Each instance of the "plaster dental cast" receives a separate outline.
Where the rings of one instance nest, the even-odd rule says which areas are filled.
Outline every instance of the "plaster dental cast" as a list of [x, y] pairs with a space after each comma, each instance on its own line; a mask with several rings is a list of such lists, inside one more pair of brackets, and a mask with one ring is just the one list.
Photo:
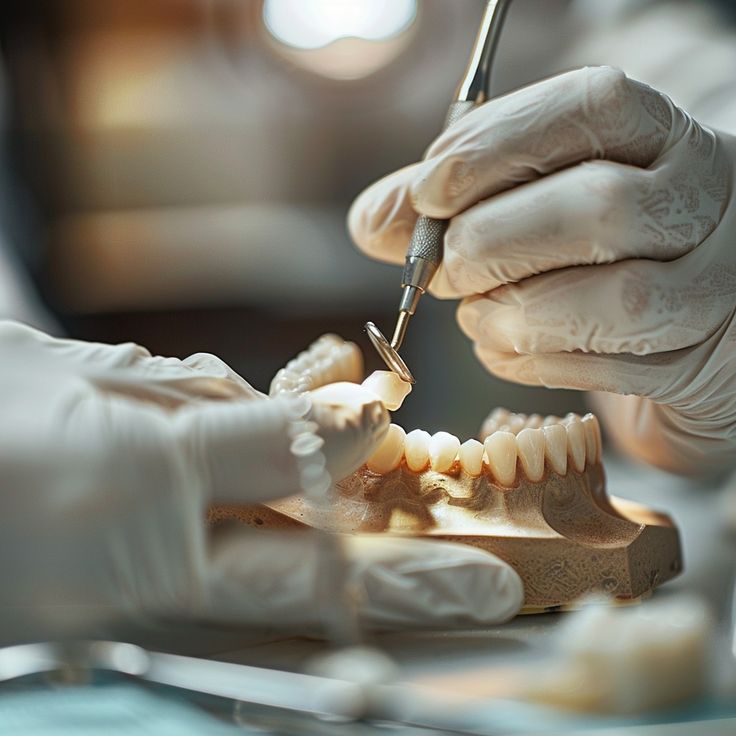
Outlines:
[[[277, 375], [273, 397], [259, 393], [217, 357], [202, 353], [183, 360], [159, 357], [134, 344], [108, 345], [54, 338], [13, 321], [0, 322], [0, 490], [3, 512], [0, 516], [0, 615], [4, 642], [63, 636], [109, 636], [112, 627], [173, 619], [255, 627], [280, 632], [324, 634], [324, 558], [312, 535], [286, 536], [243, 529], [210, 530], [206, 522], [207, 508], [213, 504], [274, 501], [304, 487], [301, 459], [320, 452], [328, 477], [341, 478], [358, 468], [377, 448], [389, 429], [389, 415], [377, 392], [349, 382], [310, 391], [304, 370], [302, 386], [288, 387], [289, 370]], [[360, 622], [368, 628], [475, 626], [506, 620], [520, 608], [523, 596], [520, 577], [500, 559], [463, 545], [353, 536], [344, 539], [348, 584], [365, 592], [360, 601]], [[317, 369], [321, 355], [347, 379], [363, 371], [350, 354], [327, 339], [319, 342], [308, 359], [320, 381], [330, 380]]]

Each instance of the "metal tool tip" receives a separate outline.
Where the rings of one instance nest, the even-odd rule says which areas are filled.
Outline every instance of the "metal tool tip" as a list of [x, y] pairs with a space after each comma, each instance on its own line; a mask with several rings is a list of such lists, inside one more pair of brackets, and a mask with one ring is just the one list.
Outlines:
[[411, 314], [405, 311], [400, 311], [390, 345], [394, 350], [398, 352], [402, 345], [406, 334]]
[[396, 373], [401, 379], [409, 383], [414, 384], [415, 380], [412, 374], [403, 360], [381, 332], [373, 322], [366, 322], [365, 329], [373, 345], [389, 369]]

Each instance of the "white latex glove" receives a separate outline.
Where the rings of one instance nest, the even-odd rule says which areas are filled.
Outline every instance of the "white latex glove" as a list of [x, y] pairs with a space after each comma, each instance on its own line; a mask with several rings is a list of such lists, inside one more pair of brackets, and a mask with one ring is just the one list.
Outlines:
[[491, 101], [466, 116], [433, 143], [424, 162], [399, 171], [367, 189], [352, 207], [349, 225], [355, 241], [370, 256], [401, 263], [416, 212], [452, 219], [445, 238], [445, 262], [433, 285], [438, 297], [466, 297], [457, 312], [461, 327], [475, 343], [477, 357], [496, 375], [525, 384], [610, 392], [601, 405], [602, 416], [616, 439], [633, 455], [674, 471], [692, 472], [734, 462], [736, 444], [736, 202], [732, 193], [736, 148], [735, 138], [702, 127], [663, 95], [611, 68], [588, 68], [566, 73]]
[[[133, 343], [115, 346], [54, 339], [17, 323], [0, 321], [0, 637], [4, 641], [63, 635], [98, 635], [102, 625], [168, 616], [318, 633], [324, 611], [322, 562], [311, 534], [280, 536], [244, 528], [220, 530], [209, 539], [205, 521], [206, 507], [215, 502], [257, 502], [277, 498], [298, 489], [298, 467], [290, 449], [289, 431], [311, 403], [304, 397], [265, 398], [214, 356], [201, 354], [183, 360], [155, 357]], [[416, 544], [358, 538], [347, 541], [350, 580], [366, 591], [362, 612], [367, 626], [456, 625], [497, 621], [513, 615], [522, 602], [519, 577], [492, 557], [461, 546]], [[312, 392], [311, 417], [327, 439], [322, 449], [332, 474], [344, 474], [365, 460], [385, 432], [389, 416], [380, 402], [356, 385], [351, 409], [319, 401], [319, 391]]]

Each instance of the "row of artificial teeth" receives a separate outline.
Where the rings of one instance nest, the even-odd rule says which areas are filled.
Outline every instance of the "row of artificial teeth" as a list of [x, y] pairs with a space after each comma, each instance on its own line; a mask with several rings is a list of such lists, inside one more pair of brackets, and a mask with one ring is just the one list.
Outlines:
[[496, 431], [507, 431], [517, 436], [522, 429], [529, 428], [536, 429], [547, 426], [563, 423], [580, 416], [570, 412], [565, 418], [553, 415], [543, 416], [539, 414], [533, 414], [529, 415], [511, 412], [504, 408], [495, 408], [483, 423], [480, 434], [481, 440]]
[[582, 417], [571, 414], [555, 423], [551, 423], [537, 428], [524, 427], [517, 434], [504, 430], [495, 431], [488, 435], [483, 443], [472, 438], [461, 444], [457, 437], [447, 432], [439, 432], [433, 435], [421, 430], [413, 430], [407, 434], [399, 425], [391, 424], [385, 439], [367, 462], [368, 469], [379, 474], [385, 474], [399, 467], [404, 459], [408, 468], [416, 473], [428, 469], [442, 473], [451, 472], [458, 467], [471, 476], [480, 476], [486, 469], [499, 485], [510, 486], [516, 482], [517, 460], [529, 481], [537, 482], [543, 478], [546, 465], [558, 475], [565, 475], [569, 467], [581, 474], [587, 466], [595, 465], [601, 459], [601, 443], [600, 428], [596, 417], [590, 413]]
[[278, 371], [271, 384], [270, 392], [272, 396], [285, 391], [305, 392], [330, 383], [341, 381], [360, 382], [363, 375], [363, 359], [360, 350], [354, 343], [348, 342], [336, 335], [325, 334]]

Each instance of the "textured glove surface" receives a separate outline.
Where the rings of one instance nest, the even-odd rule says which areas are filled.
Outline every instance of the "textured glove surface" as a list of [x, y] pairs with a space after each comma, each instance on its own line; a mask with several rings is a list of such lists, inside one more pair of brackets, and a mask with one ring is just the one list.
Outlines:
[[438, 138], [429, 150], [427, 160], [390, 175], [364, 192], [352, 207], [349, 224], [356, 243], [370, 255], [398, 263], [416, 212], [452, 219], [445, 238], [445, 261], [433, 286], [436, 296], [463, 299], [457, 314], [461, 328], [473, 340], [478, 357], [494, 374], [520, 383], [612, 393], [600, 402], [602, 414], [614, 436], [632, 454], [669, 469], [690, 472], [732, 462], [736, 443], [736, 204], [733, 197], [736, 139], [703, 127], [660, 93], [610, 68], [586, 68], [555, 77], [484, 104]]

